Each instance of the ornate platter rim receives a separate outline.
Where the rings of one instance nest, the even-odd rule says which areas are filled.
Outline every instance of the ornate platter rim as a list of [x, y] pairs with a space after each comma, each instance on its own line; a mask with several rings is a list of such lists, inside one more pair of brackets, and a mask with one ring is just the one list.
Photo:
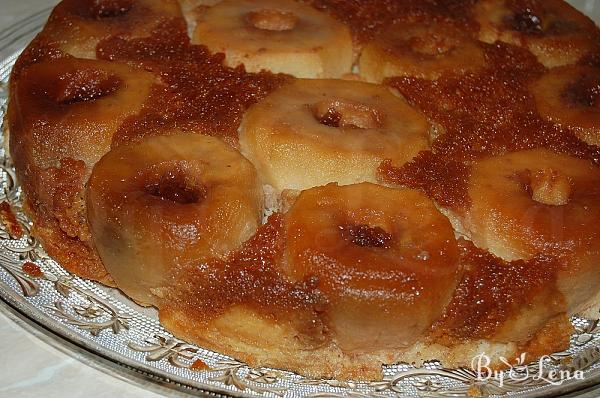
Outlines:
[[[86, 364], [112, 376], [117, 377], [129, 382], [157, 392], [164, 392], [161, 386], [167, 388], [170, 392], [175, 391], [186, 396], [190, 395], [205, 394], [209, 396], [226, 397], [244, 397], [244, 394], [237, 394], [208, 384], [206, 390], [198, 386], [189, 386], [189, 379], [173, 380], [179, 377], [145, 366], [142, 362], [122, 360], [114, 358], [120, 354], [105, 352], [100, 347], [73, 333], [69, 329], [36, 311], [30, 311], [22, 303], [17, 293], [13, 297], [0, 296], [0, 312], [31, 334], [60, 351], [78, 358], [87, 359]], [[0, 285], [2, 294], [6, 293], [5, 286]], [[600, 373], [597, 381], [600, 383]]]
[[[123, 378], [127, 381], [160, 392], [159, 384], [184, 395], [206, 394], [211, 396], [236, 397], [254, 397], [250, 394], [236, 393], [207, 384], [203, 389], [201, 385], [195, 386], [189, 385], [189, 380], [146, 366], [141, 362], [130, 360], [116, 353], [102, 353], [103, 349], [72, 332], [67, 327], [56, 322], [49, 317], [36, 311], [28, 310], [20, 298], [18, 294], [11, 294], [10, 297], [0, 296], [0, 311], [31, 333], [34, 333], [45, 342], [58, 349], [69, 354], [82, 355], [93, 362], [87, 364], [113, 376]], [[527, 395], [527, 398], [550, 397], [570, 393], [574, 393], [594, 387], [593, 391], [585, 391], [585, 393], [592, 392], [600, 393], [600, 371], [582, 382], [573, 380], [562, 385], [539, 390]], [[7, 294], [4, 284], [0, 285], [2, 294]]]

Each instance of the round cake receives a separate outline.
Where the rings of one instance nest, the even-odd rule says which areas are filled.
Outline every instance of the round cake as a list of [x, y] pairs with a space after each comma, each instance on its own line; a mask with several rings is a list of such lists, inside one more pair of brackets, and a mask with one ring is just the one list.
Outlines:
[[381, 380], [382, 365], [439, 359], [447, 366], [469, 366], [474, 356], [486, 352], [495, 367], [526, 352], [528, 361], [567, 348], [572, 330], [570, 315], [598, 312], [600, 273], [600, 32], [596, 24], [562, 0], [220, 0], [63, 0], [54, 10], [44, 28], [18, 58], [11, 75], [5, 137], [25, 199], [25, 210], [34, 223], [32, 232], [49, 254], [71, 273], [117, 288], [141, 305], [157, 307], [161, 323], [177, 337], [257, 366], [290, 370], [311, 378]]

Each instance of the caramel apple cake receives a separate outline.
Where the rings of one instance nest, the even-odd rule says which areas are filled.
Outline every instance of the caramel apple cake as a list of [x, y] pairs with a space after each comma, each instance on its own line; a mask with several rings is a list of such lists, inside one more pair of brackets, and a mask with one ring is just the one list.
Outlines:
[[527, 353], [530, 360], [568, 347], [572, 328], [568, 317], [597, 310], [600, 299], [600, 36], [596, 23], [560, 0], [63, 0], [54, 10], [44, 28], [18, 58], [11, 75], [6, 138], [35, 234], [49, 254], [73, 274], [118, 288], [141, 305], [157, 307], [162, 324], [176, 336], [258, 366], [287, 369], [306, 376], [361, 380], [381, 378], [381, 365], [438, 358], [447, 366], [466, 366], [481, 351], [496, 359]]

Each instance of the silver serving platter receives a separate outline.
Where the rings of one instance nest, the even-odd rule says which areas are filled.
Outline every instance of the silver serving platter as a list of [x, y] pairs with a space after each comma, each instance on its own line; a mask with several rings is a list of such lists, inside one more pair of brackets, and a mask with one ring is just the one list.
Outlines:
[[[547, 357], [542, 363], [524, 364], [514, 367], [512, 373], [506, 373], [491, 378], [472, 369], [446, 369], [439, 360], [430, 360], [418, 368], [406, 363], [383, 367], [383, 381], [371, 382], [348, 382], [307, 379], [289, 372], [265, 368], [253, 369], [229, 357], [203, 349], [175, 338], [161, 326], [154, 311], [139, 307], [117, 291], [70, 274], [48, 256], [38, 242], [28, 234], [32, 225], [21, 210], [21, 194], [11, 163], [4, 150], [0, 148], [0, 201], [8, 201], [25, 231], [25, 237], [15, 239], [0, 225], [0, 310], [7, 312], [33, 333], [106, 371], [152, 388], [159, 388], [171, 394], [211, 395], [245, 397], [338, 397], [361, 398], [410, 397], [545, 397], [566, 394], [590, 397], [600, 397], [600, 324], [598, 319], [572, 318], [576, 330], [568, 350]], [[19, 53], [42, 27], [50, 12], [49, 8], [39, 10], [0, 33], [0, 120], [6, 109], [8, 75]], [[600, 0], [574, 0], [571, 2], [599, 22]], [[34, 262], [42, 269], [43, 276], [35, 278], [24, 272], [22, 267], [25, 262]], [[194, 370], [194, 363], [206, 364], [208, 369]]]

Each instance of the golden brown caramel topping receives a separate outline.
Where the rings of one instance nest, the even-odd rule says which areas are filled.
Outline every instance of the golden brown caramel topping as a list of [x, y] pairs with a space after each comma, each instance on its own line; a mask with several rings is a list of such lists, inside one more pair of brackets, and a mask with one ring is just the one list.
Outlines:
[[379, 111], [369, 106], [358, 103], [339, 100], [334, 101], [323, 101], [314, 105], [313, 110], [316, 119], [322, 124], [332, 127], [368, 129], [380, 128], [382, 116]]
[[55, 45], [42, 35], [38, 35], [29, 46], [25, 48], [13, 67], [11, 76], [11, 85], [18, 80], [19, 76], [26, 71], [29, 66], [47, 60], [64, 58], [68, 56], [54, 46]]
[[400, 78], [390, 79], [389, 84], [397, 89], [431, 118], [443, 126], [446, 132], [434, 143], [435, 151], [468, 160], [481, 154], [501, 152], [524, 145], [521, 136], [539, 134], [540, 120], [535, 117], [535, 105], [523, 84], [542, 73], [543, 69], [528, 51], [502, 44], [485, 46], [485, 56], [488, 67], [480, 72], [466, 74], [462, 76], [445, 76], [434, 82], [411, 78]]
[[[407, 345], [416, 340], [442, 313], [449, 300], [459, 278], [458, 249], [450, 223], [426, 196], [414, 190], [389, 188], [374, 184], [365, 183], [342, 186], [331, 184], [303, 191], [285, 217], [286, 240], [285, 255], [281, 270], [294, 281], [315, 280], [319, 289], [330, 300], [326, 313], [331, 321], [329, 325], [342, 348], [374, 346], [385, 342], [391, 346]], [[381, 333], [378, 328], [382, 321], [386, 324], [386, 331]]]
[[[591, 51], [586, 55], [579, 60], [578, 65], [590, 66], [598, 68], [600, 68], [600, 46], [597, 45], [595, 49]], [[600, 40], [596, 40], [597, 44]]]
[[254, 11], [247, 14], [246, 19], [250, 25], [258, 29], [272, 31], [288, 31], [294, 29], [299, 19], [294, 14], [290, 12], [272, 9], [261, 9], [263, 10]]
[[212, 260], [205, 264], [200, 264], [192, 269], [185, 270], [180, 276], [177, 288], [172, 290], [159, 308], [168, 311], [170, 307], [178, 311], [183, 311], [193, 319], [202, 323], [218, 317], [226, 311], [238, 305], [249, 306], [261, 313], [267, 313], [273, 316], [286, 313], [291, 310], [307, 310], [311, 312], [313, 307], [321, 308], [326, 304], [316, 288], [317, 281], [310, 280], [293, 283], [282, 276], [274, 266], [276, 262], [281, 260], [285, 242], [283, 236], [284, 228], [282, 215], [274, 214], [241, 249], [231, 253], [225, 260]]
[[468, 205], [469, 201], [467, 190], [469, 175], [469, 167], [462, 163], [427, 151], [421, 153], [410, 162], [399, 168], [392, 166], [391, 162], [386, 161], [378, 168], [379, 176], [383, 181], [394, 184], [406, 186], [423, 191], [428, 196], [444, 207], [459, 209]]
[[[392, 346], [376, 341], [377, 325], [386, 324], [387, 338], [393, 343], [421, 317], [418, 337], [446, 307], [446, 315], [438, 325], [440, 336], [456, 340], [495, 337], [502, 327], [510, 327], [522, 308], [543, 309], [535, 300], [542, 296], [557, 312], [565, 309], [555, 285], [560, 263], [553, 258], [537, 256], [533, 260], [507, 263], [463, 242], [461, 258], [466, 274], [454, 292], [460, 274], [454, 231], [442, 215], [437, 226], [423, 220], [422, 208], [402, 215], [431, 230], [412, 234], [416, 239], [410, 242], [412, 228], [390, 228], [389, 223], [374, 222], [369, 202], [354, 209], [352, 217], [335, 217], [327, 238], [342, 250], [329, 250], [319, 227], [313, 227], [315, 235], [286, 230], [280, 215], [273, 216], [241, 249], [205, 263], [185, 262], [177, 285], [161, 290], [161, 313], [181, 311], [181, 319], [202, 336], [204, 326], [219, 329], [217, 318], [236, 308], [248, 309], [251, 316], [269, 318], [278, 327], [299, 316], [308, 319], [306, 333], [322, 339], [316, 347], [328, 347], [326, 337], [335, 336], [338, 348], [341, 335], [332, 330], [332, 317], [341, 314], [340, 330], [359, 332], [346, 341], [351, 352], [374, 340], [373, 350]], [[414, 105], [420, 107], [439, 129], [434, 139], [422, 138], [433, 147], [417, 145], [407, 164], [384, 162], [378, 170], [386, 182], [418, 188], [444, 207], [459, 210], [477, 202], [477, 195], [469, 197], [467, 187], [473, 160], [527, 148], [542, 148], [600, 162], [600, 153], [567, 131], [541, 119], [526, 86], [545, 71], [528, 52], [506, 45], [473, 45], [477, 51], [484, 52], [488, 70], [460, 69], [464, 76], [449, 76], [448, 67], [427, 82], [417, 79], [393, 79], [389, 82]], [[64, 0], [48, 27], [73, 25], [76, 40], [89, 28], [94, 39], [84, 56], [96, 56], [122, 64], [133, 64], [157, 76], [148, 101], [124, 120], [115, 121], [113, 147], [139, 140], [148, 135], [171, 134], [166, 130], [197, 131], [217, 136], [236, 147], [237, 131], [243, 112], [291, 78], [267, 73], [247, 74], [243, 67], [225, 68], [222, 55], [189, 43], [183, 20], [169, 20], [162, 11], [152, 16], [155, 25], [145, 23], [152, 10], [144, 10], [141, 0]], [[81, 196], [91, 162], [77, 162], [51, 141], [47, 147], [59, 149], [43, 170], [28, 158], [17, 166], [28, 179], [21, 179], [37, 216], [35, 224], [50, 252], [76, 274], [98, 279], [106, 276], [89, 242]], [[446, 21], [470, 41], [475, 30], [467, 9], [478, 0], [304, 0], [350, 25], [356, 44], [363, 44], [393, 24]], [[578, 222], [595, 216], [594, 206], [578, 200], [579, 196], [595, 197], [598, 185], [574, 183], [554, 169], [542, 169], [527, 176], [528, 196], [519, 191], [533, 207], [574, 220], [572, 224], [561, 223], [555, 230], [570, 237], [561, 241], [531, 234], [549, 254], [579, 250], [588, 255], [597, 235], [594, 229]], [[90, 70], [73, 72], [54, 84], [32, 84], [44, 103], [36, 117], [49, 125], [59, 118], [47, 110], [75, 110], [112, 100], [124, 92], [128, 81]], [[135, 193], [149, 200], [185, 210], [216, 192], [194, 180], [186, 165], [172, 164], [141, 173], [143, 183]], [[506, 0], [512, 11], [500, 29], [534, 44], [550, 36], [576, 31], [578, 22], [568, 22], [546, 11], [542, 0]], [[323, 125], [344, 129], [377, 129], [395, 115], [348, 101], [328, 101], [309, 109]], [[435, 33], [425, 37], [409, 37], [404, 44], [404, 53], [415, 57], [419, 69], [426, 62], [461, 52], [461, 44], [452, 33]], [[295, 15], [268, 9], [247, 14], [244, 29], [270, 35], [301, 27]], [[598, 107], [599, 82], [583, 80], [564, 88], [563, 99], [574, 107]], [[17, 80], [23, 67], [47, 58], [62, 57], [56, 38], [47, 43], [42, 36], [20, 59], [12, 77]], [[313, 268], [295, 280], [283, 274], [284, 248], [297, 238], [299, 259]], [[554, 46], [561, 52], [560, 46], [589, 51], [570, 37]], [[22, 269], [33, 276], [42, 276], [39, 267], [27, 262]], [[440, 233], [442, 239], [421, 251], [421, 242]], [[357, 296], [362, 295], [336, 314], [332, 309], [341, 302]], [[600, 56], [591, 54], [581, 63], [600, 66]], [[407, 206], [390, 209], [390, 219], [399, 220], [398, 212]], [[196, 360], [190, 369], [207, 370], [207, 364]], [[48, 143], [47, 127], [34, 131]], [[170, 225], [186, 234], [179, 219]], [[316, 224], [325, 217], [316, 217], [303, 225]], [[482, 67], [484, 55], [478, 53], [477, 68]], [[546, 353], [549, 344], [533, 352]], [[304, 336], [286, 333], [301, 342]], [[257, 333], [256, 349], [263, 349]], [[76, 57], [74, 49], [60, 48]], [[587, 283], [572, 283], [581, 290]], [[165, 238], [154, 247], [164, 247]], [[191, 243], [199, 235], [189, 234]], [[530, 335], [539, 329], [529, 327]]]
[[543, 204], [557, 206], [566, 205], [569, 201], [572, 191], [571, 180], [561, 172], [551, 169], [543, 169], [532, 173], [530, 177], [530, 186], [533, 200]]
[[[556, 291], [556, 275], [563, 265], [554, 258], [539, 256], [527, 262], [523, 261], [506, 262], [483, 250], [477, 248], [470, 242], [461, 240], [461, 262], [465, 268], [465, 272], [443, 317], [434, 327], [434, 336], [438, 338], [449, 338], [450, 342], [464, 339], [493, 338], [505, 321], [516, 315], [538, 295], [543, 294], [554, 299], [548, 301], [548, 305], [553, 305], [560, 301], [561, 294]], [[560, 313], [565, 310], [558, 304], [555, 313]]]
[[360, 43], [364, 43], [370, 40], [386, 26], [393, 22], [395, 11], [398, 7], [396, 0], [369, 0], [364, 2], [340, 0], [315, 0], [310, 1], [315, 8], [329, 13], [339, 20], [350, 26], [355, 40]]

